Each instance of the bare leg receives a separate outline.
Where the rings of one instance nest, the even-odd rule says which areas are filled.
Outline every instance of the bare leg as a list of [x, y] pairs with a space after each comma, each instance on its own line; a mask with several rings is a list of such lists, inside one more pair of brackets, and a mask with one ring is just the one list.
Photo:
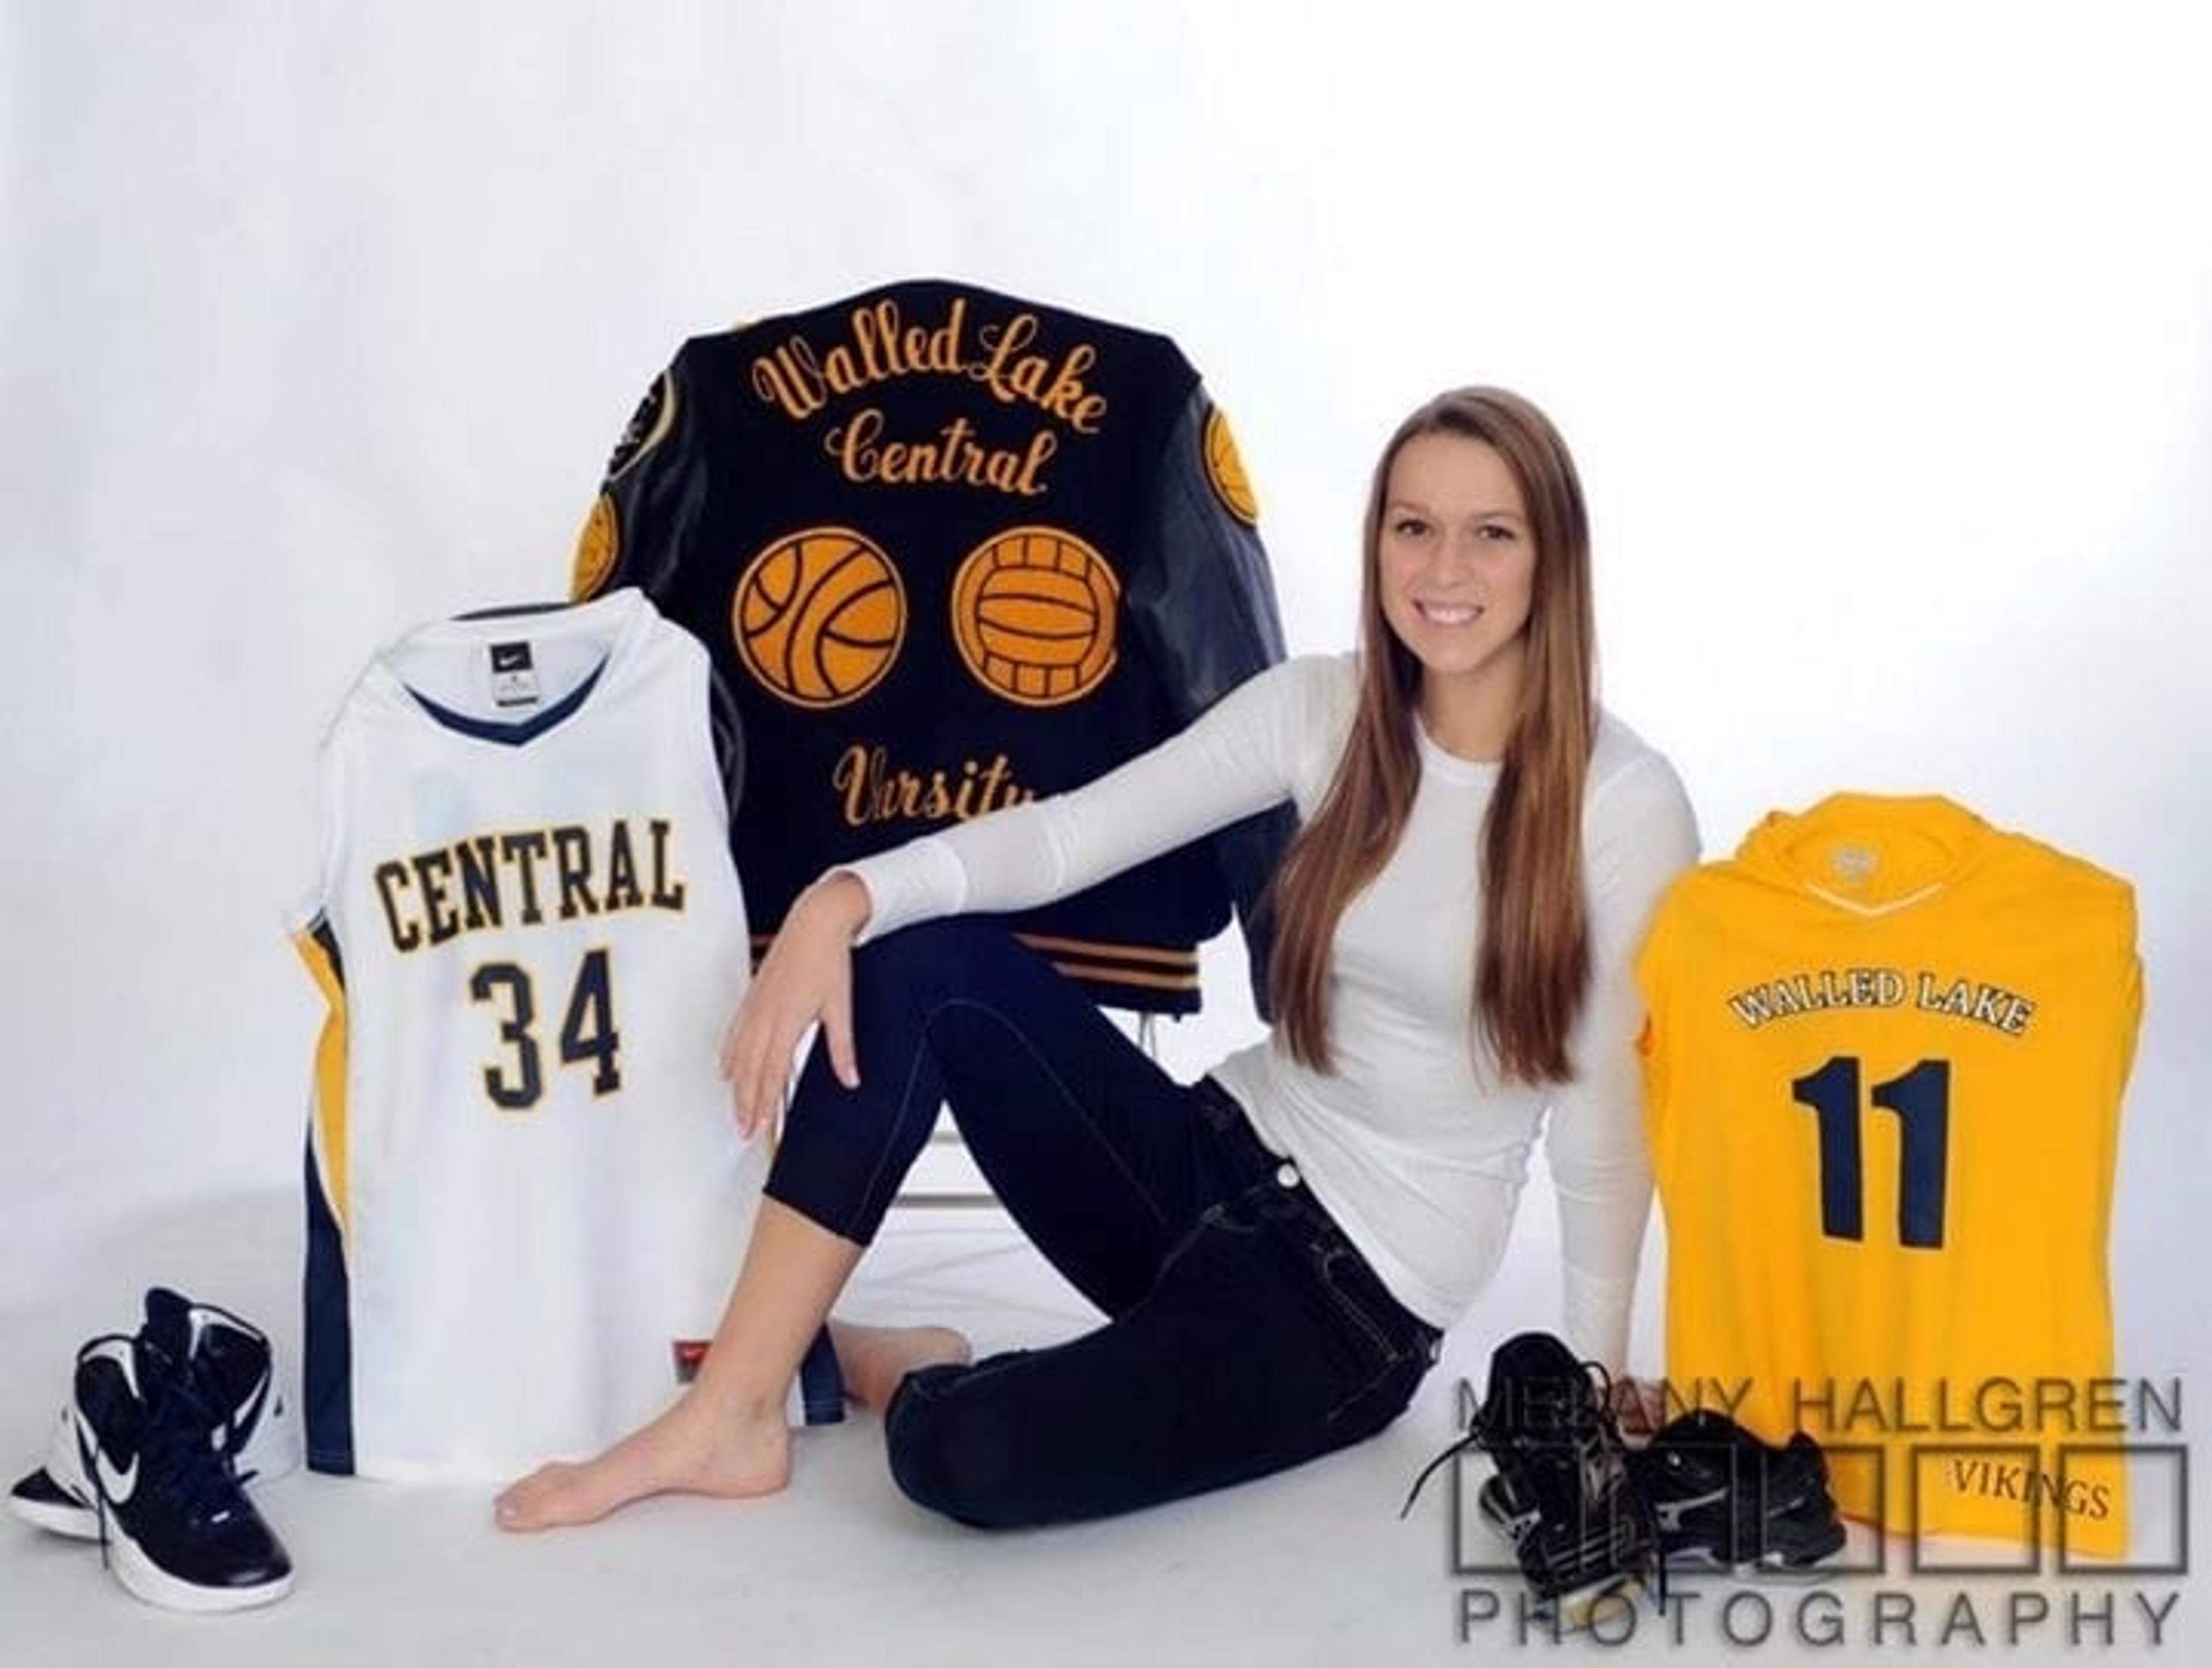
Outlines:
[[532, 1530], [592, 1522], [629, 1501], [665, 1491], [739, 1497], [776, 1492], [789, 1480], [790, 1437], [785, 1417], [787, 1386], [864, 1249], [773, 1198], [763, 1198], [738, 1283], [696, 1380], [669, 1410], [586, 1463], [548, 1465], [501, 1492], [495, 1503], [495, 1520], [507, 1530]]
[[903, 1377], [923, 1367], [941, 1364], [964, 1364], [973, 1358], [968, 1338], [955, 1330], [940, 1326], [882, 1327], [861, 1325], [832, 1320], [830, 1324], [832, 1342], [848, 1392], [855, 1402], [879, 1411], [885, 1408]]

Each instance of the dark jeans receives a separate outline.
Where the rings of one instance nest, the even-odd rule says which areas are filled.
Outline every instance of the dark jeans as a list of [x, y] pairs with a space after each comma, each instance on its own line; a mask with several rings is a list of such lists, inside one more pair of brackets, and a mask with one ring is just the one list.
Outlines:
[[866, 1243], [927, 1137], [940, 1101], [949, 1104], [973, 1158], [1014, 1219], [1057, 1269], [1109, 1316], [1106, 1325], [1067, 1343], [909, 1374], [884, 1414], [890, 1468], [900, 1487], [919, 1503], [978, 1526], [1012, 1526], [1106, 1516], [1261, 1476], [1365, 1439], [1401, 1413], [1436, 1355], [1439, 1333], [1396, 1302], [1287, 1162], [1262, 1148], [1238, 1106], [1211, 1080], [1179, 1086], [1048, 965], [990, 923], [954, 921], [906, 930], [856, 955], [854, 998], [860, 1089], [837, 1084], [818, 1046], [805, 1067], [767, 1191], [835, 1233]]

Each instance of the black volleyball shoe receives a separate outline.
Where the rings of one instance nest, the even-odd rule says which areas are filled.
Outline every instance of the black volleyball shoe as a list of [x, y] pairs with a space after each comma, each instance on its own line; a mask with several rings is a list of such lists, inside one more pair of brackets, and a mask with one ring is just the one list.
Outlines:
[[88, 1488], [107, 1567], [132, 1596], [166, 1609], [202, 1612], [230, 1610], [275, 1601], [290, 1591], [294, 1573], [287, 1553], [242, 1491], [231, 1460], [214, 1441], [228, 1414], [200, 1398], [187, 1363], [174, 1359], [143, 1332], [137, 1338], [114, 1335], [92, 1339], [79, 1352], [70, 1411], [80, 1475]]
[[1846, 1536], [1830, 1490], [1825, 1456], [1814, 1439], [1798, 1431], [1782, 1447], [1772, 1447], [1724, 1415], [1700, 1408], [1671, 1421], [1644, 1448], [1629, 1453], [1630, 1472], [1656, 1523], [1663, 1556], [1671, 1567], [1710, 1567], [1750, 1573], [1815, 1575], [1844, 1545]]
[[1509, 1339], [1492, 1356], [1486, 1394], [1464, 1438], [1432, 1462], [1414, 1484], [1414, 1495], [1439, 1465], [1472, 1448], [1490, 1454], [1498, 1470], [1478, 1490], [1478, 1507], [1507, 1538], [1541, 1612], [1567, 1629], [1583, 1627], [1609, 1604], [1630, 1604], [1647, 1585], [1657, 1585], [1663, 1603], [1663, 1577], [1655, 1525], [1631, 1477], [1626, 1452], [1606, 1398], [1604, 1369], [1581, 1362], [1557, 1337], [1532, 1331]]
[[[146, 1291], [141, 1336], [152, 1339], [171, 1360], [185, 1362], [198, 1396], [221, 1415], [210, 1433], [211, 1440], [230, 1461], [241, 1483], [281, 1477], [298, 1469], [303, 1459], [301, 1435], [277, 1385], [273, 1350], [265, 1334], [248, 1321], [218, 1306], [195, 1301], [166, 1288], [154, 1287]], [[50, 1532], [87, 1540], [98, 1539], [100, 1531], [91, 1489], [78, 1456], [72, 1403], [64, 1404], [45, 1465], [15, 1483], [9, 1496], [9, 1509], [19, 1518]]]

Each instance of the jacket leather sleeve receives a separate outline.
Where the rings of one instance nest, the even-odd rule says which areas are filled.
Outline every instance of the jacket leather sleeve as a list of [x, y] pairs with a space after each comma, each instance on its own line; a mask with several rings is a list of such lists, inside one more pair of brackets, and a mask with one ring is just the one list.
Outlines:
[[744, 795], [747, 760], [742, 719], [728, 686], [718, 670], [709, 664], [708, 677], [710, 733], [727, 812], [733, 824]]
[[[582, 601], [621, 586], [637, 586], [666, 610], [676, 572], [703, 504], [706, 488], [706, 450], [697, 418], [685, 396], [687, 370], [681, 353], [649, 387], [614, 446], [598, 494], [578, 539], [570, 585], [571, 601]], [[745, 757], [743, 725], [733, 695], [719, 670], [709, 665], [709, 725], [729, 814], [733, 822], [743, 797]]]
[[[1157, 470], [1141, 537], [1154, 544], [1124, 600], [1132, 628], [1146, 640], [1162, 676], [1176, 726], [1184, 727], [1231, 689], [1285, 658], [1284, 637], [1271, 572], [1256, 528], [1256, 509], [1224, 418], [1200, 385], [1194, 387], [1170, 432]], [[1262, 1018], [1273, 1018], [1265, 984], [1273, 934], [1267, 893], [1296, 824], [1295, 811], [1285, 805], [1240, 820], [1212, 837], [1212, 850], [1235, 906], [1246, 943], [1255, 1004]]]
[[687, 373], [683, 354], [650, 386], [615, 445], [600, 488], [578, 538], [570, 586], [571, 601], [580, 601], [623, 585], [637, 585], [666, 611], [674, 573], [704, 504], [707, 484], [707, 446], [685, 391]]

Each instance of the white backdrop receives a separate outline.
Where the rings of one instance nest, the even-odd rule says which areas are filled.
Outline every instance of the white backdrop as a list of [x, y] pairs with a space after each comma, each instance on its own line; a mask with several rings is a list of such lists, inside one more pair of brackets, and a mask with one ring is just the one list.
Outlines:
[[[366, 653], [424, 617], [558, 591], [604, 457], [641, 388], [684, 336], [908, 275], [954, 276], [1174, 334], [1237, 422], [1296, 649], [1349, 644], [1360, 493], [1374, 451], [1402, 410], [1447, 384], [1503, 381], [1545, 403], [1576, 446], [1595, 514], [1606, 697], [1680, 765], [1716, 853], [1764, 812], [1842, 787], [1941, 791], [2131, 877], [2139, 887], [2151, 1006], [2126, 1127], [2115, 1251], [2127, 1371], [2166, 1374], [2212, 1364], [2202, 1084], [2212, 1075], [2207, 565], [2212, 543], [2212, 30], [2201, 7], [1736, 6], [818, 4], [788, 7], [541, 4], [7, 4], [0, 21], [0, 523], [11, 630], [1, 713], [0, 1322], [90, 1267], [125, 1290], [193, 1254], [149, 1223], [222, 1234], [222, 1200], [289, 1196], [319, 1003], [283, 937], [283, 915], [313, 879], [314, 743]], [[1218, 1010], [1171, 1034], [1169, 1053], [1194, 1071], [1250, 1032], [1233, 978], [1215, 973]]]

